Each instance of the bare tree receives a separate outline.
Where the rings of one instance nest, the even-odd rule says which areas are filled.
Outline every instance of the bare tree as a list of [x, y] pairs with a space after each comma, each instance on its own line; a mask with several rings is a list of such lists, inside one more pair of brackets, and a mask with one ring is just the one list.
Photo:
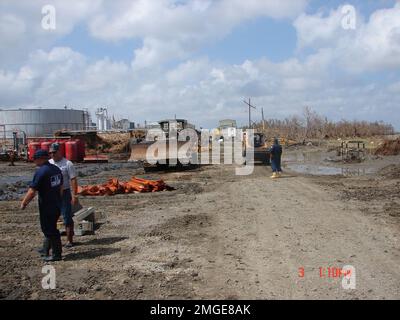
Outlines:
[[305, 107], [302, 116], [293, 115], [282, 120], [278, 119], [266, 119], [264, 129], [262, 121], [255, 123], [255, 128], [261, 132], [263, 132], [269, 137], [275, 137], [277, 136], [292, 140], [303, 141], [307, 139], [317, 139], [321, 140], [327, 138], [349, 138], [366, 137], [387, 135], [395, 133], [392, 125], [379, 121], [374, 122], [360, 121], [350, 121], [343, 119], [337, 122], [333, 122], [320, 115], [309, 107]]

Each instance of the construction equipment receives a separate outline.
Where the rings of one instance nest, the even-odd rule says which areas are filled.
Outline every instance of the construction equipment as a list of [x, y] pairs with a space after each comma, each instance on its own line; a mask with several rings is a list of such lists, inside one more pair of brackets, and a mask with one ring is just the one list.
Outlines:
[[[189, 164], [197, 163], [198, 158], [198, 144], [200, 136], [199, 132], [196, 131], [194, 125], [191, 125], [187, 120], [181, 119], [170, 119], [159, 121], [159, 128], [152, 129], [147, 131], [146, 138], [142, 140], [136, 138], [131, 140], [131, 155], [128, 161], [135, 162], [144, 162], [145, 168], [154, 165], [158, 167], [161, 166], [180, 166], [184, 164], [191, 165]], [[190, 138], [190, 143], [187, 137], [181, 137], [180, 134], [184, 129], [193, 129], [188, 133], [192, 133], [196, 136]], [[180, 152], [185, 149], [184, 153]], [[182, 148], [184, 145], [186, 149]]]
[[244, 156], [246, 156], [246, 153], [251, 152], [255, 153], [254, 154], [254, 164], [257, 164], [270, 165], [270, 154], [268, 145], [268, 141], [266, 137], [263, 133], [254, 133], [253, 136], [253, 145], [249, 145], [249, 143], [245, 143], [244, 145], [245, 149]]
[[366, 151], [365, 142], [363, 141], [342, 141], [341, 145], [338, 150], [338, 156], [341, 156], [343, 162], [360, 162], [364, 160], [366, 155]]
[[[14, 161], [17, 161], [25, 158], [27, 153], [27, 143], [26, 145], [27, 138], [25, 132], [21, 131], [3, 131], [4, 137], [0, 139], [0, 161], [10, 161], [10, 165], [14, 165]], [[12, 138], [7, 138], [8, 136], [12, 136]]]
[[270, 157], [269, 148], [267, 144], [267, 140], [264, 134], [260, 133], [255, 133], [254, 136], [254, 162], [256, 163], [260, 163], [264, 165], [270, 165]]

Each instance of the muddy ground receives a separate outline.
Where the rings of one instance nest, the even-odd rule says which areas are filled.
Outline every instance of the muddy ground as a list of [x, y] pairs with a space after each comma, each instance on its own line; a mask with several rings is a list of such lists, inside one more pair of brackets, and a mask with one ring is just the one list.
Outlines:
[[[400, 218], [400, 170], [398, 157], [369, 159], [368, 171], [350, 170], [351, 174], [313, 175], [306, 171], [285, 170], [284, 177], [276, 181], [270, 180], [270, 167], [257, 166], [251, 176], [235, 176], [234, 166], [204, 166], [198, 169], [181, 172], [159, 172], [145, 174], [140, 168], [127, 164], [95, 165], [80, 167], [82, 183], [104, 182], [109, 176], [127, 179], [134, 174], [142, 177], [161, 178], [177, 190], [146, 194], [117, 195], [112, 197], [82, 198], [82, 205], [95, 207], [98, 225], [95, 234], [76, 238], [77, 246], [64, 252], [64, 261], [52, 264], [56, 270], [56, 290], [44, 290], [41, 286], [43, 264], [35, 251], [41, 241], [36, 202], [25, 211], [18, 210], [19, 201], [0, 201], [0, 299], [270, 299], [400, 299], [400, 257], [399, 242]], [[320, 277], [320, 268], [339, 267], [352, 264], [356, 271], [356, 290], [343, 290], [340, 278]], [[33, 172], [31, 166], [19, 163], [17, 168], [10, 168], [3, 163], [0, 167], [3, 180], [29, 177]], [[312, 148], [286, 151], [286, 166], [295, 163], [304, 164], [304, 159], [298, 159], [298, 154], [320, 151]], [[367, 164], [354, 164], [351, 169], [363, 168]], [[299, 277], [299, 268], [304, 268], [304, 277]]]

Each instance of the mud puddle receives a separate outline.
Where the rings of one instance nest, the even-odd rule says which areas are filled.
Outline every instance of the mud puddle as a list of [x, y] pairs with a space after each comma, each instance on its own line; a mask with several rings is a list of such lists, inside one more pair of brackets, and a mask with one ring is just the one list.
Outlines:
[[338, 167], [328, 166], [313, 164], [306, 164], [290, 163], [285, 166], [288, 169], [297, 173], [313, 175], [330, 175], [353, 176], [361, 176], [371, 174], [376, 171], [372, 168], [360, 168]]
[[[12, 167], [0, 166], [1, 171], [0, 174], [0, 201], [20, 200], [27, 190], [36, 169], [33, 164], [24, 164], [18, 163], [18, 166]], [[135, 163], [121, 162], [112, 162], [104, 164], [76, 164], [75, 166], [80, 184], [86, 184], [104, 182], [109, 176], [113, 177], [115, 172], [122, 172], [123, 177], [133, 175], [138, 173], [138, 169], [140, 169], [140, 165]]]

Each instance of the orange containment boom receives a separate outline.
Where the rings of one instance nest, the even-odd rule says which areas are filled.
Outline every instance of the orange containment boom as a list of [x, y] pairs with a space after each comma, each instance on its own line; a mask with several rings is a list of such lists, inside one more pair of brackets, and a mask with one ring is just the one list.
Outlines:
[[83, 196], [100, 196], [120, 194], [124, 194], [142, 192], [155, 192], [167, 190], [173, 190], [175, 189], [165, 184], [163, 180], [151, 180], [132, 177], [129, 181], [125, 182], [121, 182], [115, 178], [110, 179], [107, 183], [100, 185], [93, 185], [83, 186], [78, 188], [78, 193]]

